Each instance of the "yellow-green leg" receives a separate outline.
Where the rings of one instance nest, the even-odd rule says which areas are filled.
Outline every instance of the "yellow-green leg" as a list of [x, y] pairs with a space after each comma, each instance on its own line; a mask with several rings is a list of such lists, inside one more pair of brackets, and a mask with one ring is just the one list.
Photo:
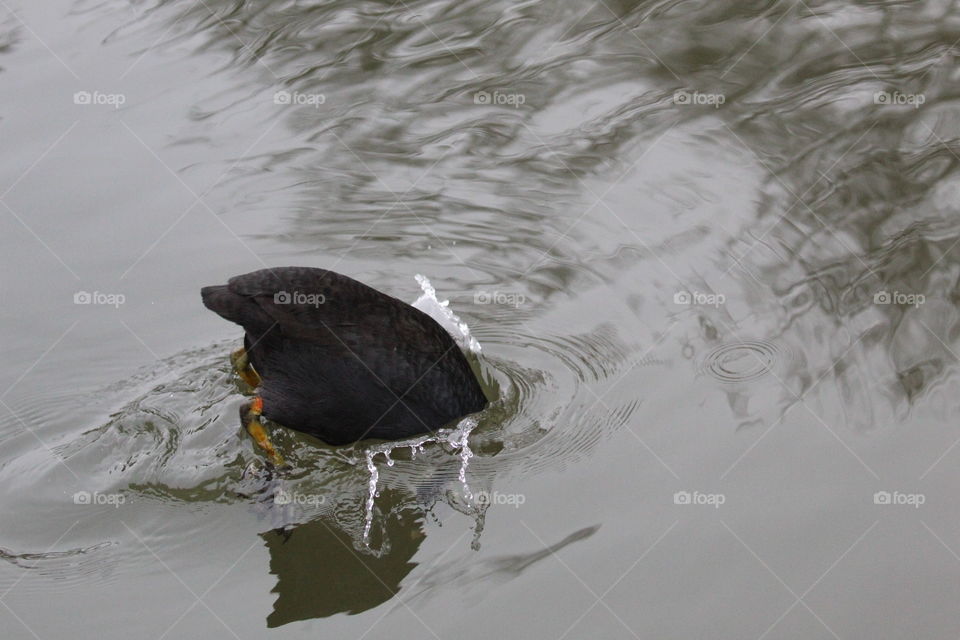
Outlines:
[[256, 388], [261, 384], [261, 379], [259, 375], [255, 370], [250, 362], [246, 349], [242, 347], [231, 353], [231, 362], [235, 370], [241, 378], [252, 388]]
[[241, 422], [248, 433], [262, 450], [266, 453], [270, 461], [277, 467], [283, 467], [284, 459], [277, 451], [270, 439], [266, 429], [261, 421], [263, 402], [261, 397], [255, 396], [251, 401], [241, 406], [240, 410]]

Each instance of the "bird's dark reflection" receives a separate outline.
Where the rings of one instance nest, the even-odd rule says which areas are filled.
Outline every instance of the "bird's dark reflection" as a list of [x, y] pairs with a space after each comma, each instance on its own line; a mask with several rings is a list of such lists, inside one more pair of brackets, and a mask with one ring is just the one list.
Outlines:
[[[458, 526], [468, 526], [471, 520], [476, 550], [487, 506], [465, 496], [467, 489], [460, 479], [461, 461], [434, 445], [413, 460], [402, 446], [390, 451], [392, 465], [383, 463], [383, 457], [375, 456], [379, 479], [370, 515], [369, 535], [365, 534], [365, 506], [369, 488], [360, 480], [362, 463], [341, 474], [332, 463], [321, 472], [315, 470], [306, 481], [268, 470], [246, 474], [239, 496], [250, 501], [265, 530], [260, 535], [270, 555], [270, 573], [276, 577], [276, 599], [266, 621], [269, 628], [278, 627], [296, 621], [327, 617], [340, 613], [357, 614], [379, 606], [397, 596], [404, 578], [418, 565], [412, 559], [427, 536], [427, 523], [459, 518]], [[500, 450], [481, 436], [476, 441], [478, 456], [493, 456]], [[476, 491], [485, 491], [490, 478], [470, 477]], [[301, 499], [322, 495], [317, 504]]]
[[355, 544], [355, 538], [338, 524], [334, 517], [322, 516], [307, 522], [260, 534], [270, 555], [270, 573], [277, 577], [273, 591], [277, 596], [267, 620], [267, 627], [274, 628], [296, 621], [328, 617], [339, 613], [356, 614], [376, 607], [394, 597], [400, 589], [400, 582], [418, 565], [411, 560], [426, 537], [424, 529], [425, 514], [411, 496], [402, 491], [387, 489], [377, 499], [379, 509], [385, 514], [379, 521], [381, 525], [372, 537], [371, 546], [378, 549], [365, 550]]
[[[267, 627], [274, 628], [298, 621], [328, 617], [339, 613], [356, 614], [372, 609], [397, 597], [405, 579], [419, 564], [411, 560], [427, 537], [425, 526], [431, 513], [419, 498], [416, 502], [405, 491], [385, 490], [377, 500], [387, 512], [376, 540], [371, 540], [371, 548], [358, 547], [352, 534], [341, 528], [333, 517], [322, 516], [300, 524], [260, 533], [270, 555], [270, 572], [277, 580], [272, 592], [277, 596], [267, 620]], [[450, 561], [434, 568], [410, 584], [408, 600], [421, 602], [442, 586], [470, 590], [479, 584], [498, 585], [513, 579], [541, 560], [548, 558], [570, 544], [587, 539], [598, 530], [599, 525], [578, 530], [549, 545], [524, 553], [497, 556], [474, 562]]]

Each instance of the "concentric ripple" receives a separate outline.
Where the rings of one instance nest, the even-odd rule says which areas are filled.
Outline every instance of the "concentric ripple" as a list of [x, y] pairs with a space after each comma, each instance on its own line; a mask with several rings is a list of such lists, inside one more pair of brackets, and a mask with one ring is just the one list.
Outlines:
[[701, 367], [701, 371], [724, 383], [741, 383], [756, 380], [765, 376], [778, 367], [787, 352], [779, 345], [769, 341], [757, 340], [720, 344], [707, 354]]

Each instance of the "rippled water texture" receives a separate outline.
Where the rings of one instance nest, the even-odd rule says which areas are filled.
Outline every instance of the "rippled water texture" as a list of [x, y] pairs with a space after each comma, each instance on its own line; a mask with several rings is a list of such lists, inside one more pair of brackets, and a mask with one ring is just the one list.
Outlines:
[[[0, 633], [6, 638], [519, 637], [956, 638], [960, 559], [957, 380], [960, 258], [960, 7], [948, 1], [430, 1], [414, 2], [1, 0], [0, 10], [0, 231], [3, 335], [0, 386]], [[431, 311], [463, 340], [492, 402], [486, 410], [430, 440], [334, 448], [274, 425], [270, 431], [293, 469], [271, 476], [237, 419], [247, 392], [228, 368], [240, 331], [201, 307], [199, 288], [254, 269], [293, 263], [334, 269]]]

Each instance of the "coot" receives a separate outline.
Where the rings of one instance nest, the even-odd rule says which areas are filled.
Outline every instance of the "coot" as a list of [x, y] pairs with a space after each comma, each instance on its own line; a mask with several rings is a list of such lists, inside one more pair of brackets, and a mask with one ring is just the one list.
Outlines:
[[264, 269], [231, 278], [226, 285], [204, 287], [201, 291], [204, 306], [244, 328], [244, 347], [233, 353], [232, 360], [240, 376], [257, 391], [253, 400], [241, 407], [241, 422], [275, 462], [281, 462], [258, 418], [262, 415], [287, 427], [313, 435], [334, 446], [369, 438], [398, 439], [433, 431], [465, 415], [483, 409], [488, 402], [469, 364], [452, 337], [430, 316], [401, 301], [343, 275], [319, 268], [285, 267]]

